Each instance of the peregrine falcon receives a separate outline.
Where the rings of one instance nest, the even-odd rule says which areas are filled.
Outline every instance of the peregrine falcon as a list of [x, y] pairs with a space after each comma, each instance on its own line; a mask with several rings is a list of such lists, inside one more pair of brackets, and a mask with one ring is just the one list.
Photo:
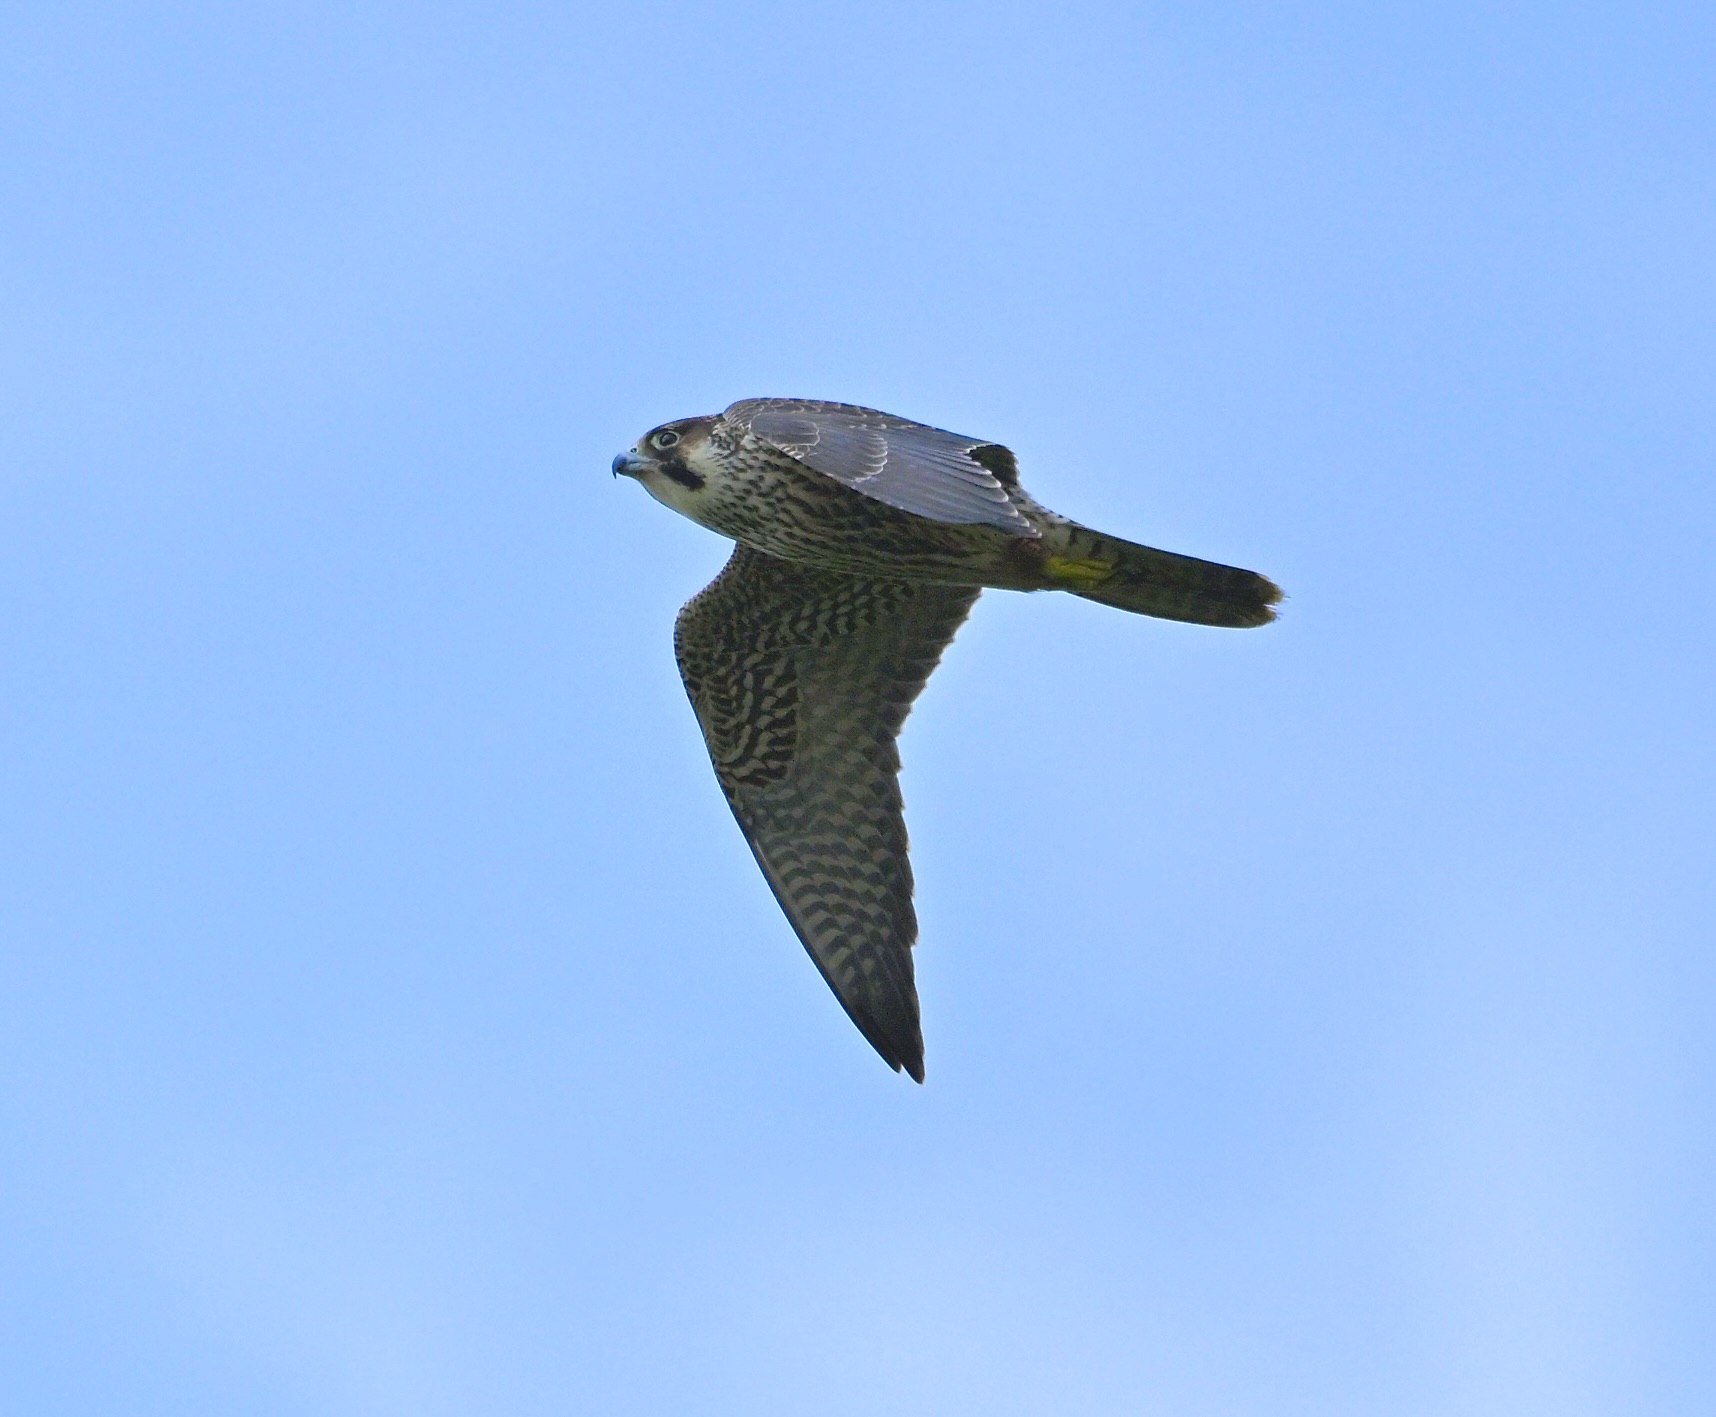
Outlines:
[[923, 1047], [911, 952], [917, 936], [895, 741], [913, 703], [982, 589], [1059, 590], [1132, 612], [1211, 626], [1256, 627], [1273, 620], [1280, 589], [1259, 574], [1138, 545], [1088, 528], [1044, 508], [1020, 486], [1014, 454], [1002, 445], [841, 402], [764, 398], [735, 402], [724, 413], [662, 423], [613, 460], [613, 472], [637, 479], [658, 501], [737, 543], [722, 573], [680, 611], [675, 628], [676, 659], [726, 800], [788, 920], [852, 1021], [887, 1064], [923, 1082]]

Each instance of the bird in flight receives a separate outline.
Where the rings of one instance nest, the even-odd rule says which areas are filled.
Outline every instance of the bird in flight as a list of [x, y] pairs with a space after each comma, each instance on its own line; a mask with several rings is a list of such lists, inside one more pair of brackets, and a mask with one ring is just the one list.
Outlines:
[[887, 1064], [923, 1082], [923, 1047], [912, 959], [917, 930], [895, 743], [909, 709], [983, 588], [1061, 590], [1130, 612], [1212, 626], [1255, 627], [1271, 621], [1282, 592], [1260, 574], [1146, 547], [1095, 531], [1044, 508], [1020, 486], [1015, 456], [1006, 447], [850, 404], [764, 397], [733, 403], [724, 413], [663, 423], [613, 460], [613, 472], [637, 479], [656, 500], [737, 543], [722, 573], [680, 611], [675, 628], [676, 658], [726, 800], [790, 924], [852, 1021]]

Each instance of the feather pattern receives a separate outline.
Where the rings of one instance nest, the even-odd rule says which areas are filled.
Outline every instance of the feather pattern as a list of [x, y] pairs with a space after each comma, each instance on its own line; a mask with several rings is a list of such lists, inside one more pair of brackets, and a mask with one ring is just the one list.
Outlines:
[[1036, 530], [1014, 505], [1003, 478], [1015, 467], [1011, 453], [995, 444], [859, 406], [807, 400], [753, 399], [732, 404], [723, 415], [760, 441], [840, 483], [899, 510], [950, 524], [985, 524], [1024, 536], [1036, 536]]
[[897, 735], [917, 696], [980, 592], [976, 587], [881, 580], [787, 562], [740, 544], [717, 579], [682, 610], [675, 631], [676, 657], [722, 789], [766, 878], [799, 938], [851, 1018], [885, 1061], [923, 1081], [923, 1049], [911, 954], [917, 931], [898, 773]]

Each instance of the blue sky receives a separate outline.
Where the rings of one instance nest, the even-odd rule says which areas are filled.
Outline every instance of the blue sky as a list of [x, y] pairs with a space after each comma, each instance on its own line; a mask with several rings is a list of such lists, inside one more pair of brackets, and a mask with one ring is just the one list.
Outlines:
[[[1711, 384], [1716, 368], [1716, 22], [1692, 5], [642, 5], [8, 6], [0, 21], [0, 965], [0, 1407], [28, 1414], [1388, 1414], [1684, 1414], [1716, 1407], [1712, 1107]], [[609, 459], [650, 425], [763, 393], [844, 398], [1007, 442], [1042, 501], [1111, 532], [1268, 572], [1290, 593], [1280, 624], [1246, 635], [1145, 621], [1066, 597], [987, 595], [920, 703], [901, 744], [919, 893], [928, 1084], [917, 1089], [875, 1059], [801, 954], [721, 802], [671, 659], [671, 617], [723, 562], [726, 545], [608, 476]]]

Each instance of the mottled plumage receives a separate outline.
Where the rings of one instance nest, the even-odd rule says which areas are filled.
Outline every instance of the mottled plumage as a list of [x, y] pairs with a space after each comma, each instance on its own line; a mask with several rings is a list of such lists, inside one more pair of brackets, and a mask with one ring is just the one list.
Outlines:
[[1106, 537], [1045, 509], [1019, 486], [1015, 458], [1005, 447], [851, 405], [760, 398], [733, 404], [724, 414], [663, 424], [614, 461], [614, 471], [636, 477], [658, 500], [739, 543], [725, 569], [681, 611], [674, 636], [678, 662], [723, 791], [782, 909], [843, 1006], [883, 1059], [922, 1081], [923, 1053], [911, 956], [917, 933], [894, 742], [912, 704], [982, 588], [1060, 589], [1138, 613], [1211, 625], [1254, 626], [1270, 621], [1280, 591], [1263, 576]]

